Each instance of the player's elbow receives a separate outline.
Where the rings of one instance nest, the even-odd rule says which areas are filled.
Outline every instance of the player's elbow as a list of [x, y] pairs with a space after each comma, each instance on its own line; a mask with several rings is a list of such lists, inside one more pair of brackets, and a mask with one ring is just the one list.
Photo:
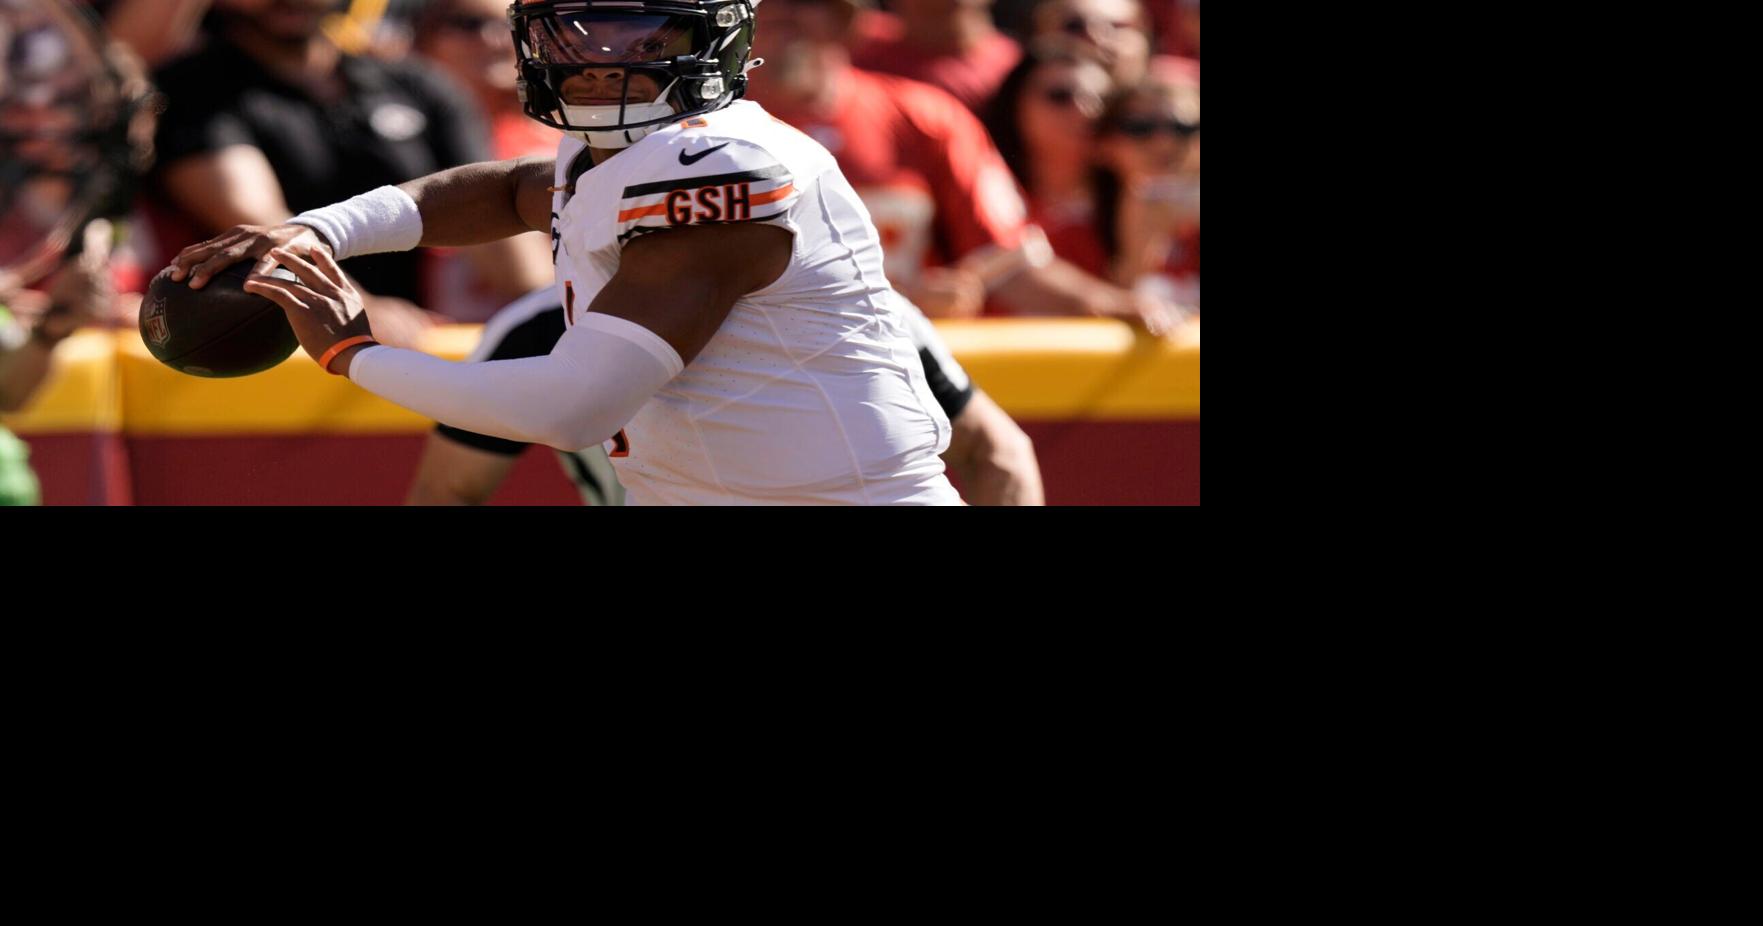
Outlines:
[[531, 441], [564, 452], [572, 452], [600, 445], [611, 438], [631, 416], [598, 405], [584, 404], [537, 422]]
[[538, 383], [539, 410], [532, 413], [530, 442], [569, 452], [600, 445], [626, 426], [652, 396], [680, 371], [682, 366], [672, 348], [654, 334], [633, 323], [592, 312], [571, 328], [539, 368], [548, 379]]

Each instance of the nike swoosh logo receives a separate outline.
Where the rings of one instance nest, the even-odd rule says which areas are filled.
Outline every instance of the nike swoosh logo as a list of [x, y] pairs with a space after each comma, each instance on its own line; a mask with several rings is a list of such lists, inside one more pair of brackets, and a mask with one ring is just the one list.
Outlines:
[[722, 144], [705, 150], [695, 155], [690, 155], [683, 151], [679, 152], [679, 160], [680, 164], [688, 166], [693, 164], [712, 153], [730, 144], [726, 142]]

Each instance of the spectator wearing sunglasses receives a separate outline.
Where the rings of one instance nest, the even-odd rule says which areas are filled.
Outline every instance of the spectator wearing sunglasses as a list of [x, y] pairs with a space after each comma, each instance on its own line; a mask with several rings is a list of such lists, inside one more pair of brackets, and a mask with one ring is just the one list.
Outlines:
[[[1151, 79], [1144, 88], [1115, 96], [1104, 66], [1068, 44], [1034, 49], [1006, 80], [988, 113], [987, 127], [1028, 198], [1031, 219], [1045, 231], [1056, 255], [1083, 271], [1169, 303], [1190, 307], [1196, 288], [1141, 283], [1148, 255], [1173, 234], [1169, 209], [1142, 204], [1135, 197], [1159, 195], [1186, 183], [1165, 162], [1170, 153], [1159, 139], [1165, 124], [1160, 94], [1166, 82]], [[1197, 130], [1197, 90], [1186, 112]], [[1192, 184], [1193, 222], [1197, 228], [1197, 175]], [[1186, 203], [1188, 194], [1170, 194], [1175, 202]], [[1137, 257], [1124, 261], [1125, 248]], [[1123, 216], [1130, 226], [1122, 236]]]
[[[435, 0], [420, 10], [412, 24], [415, 51], [470, 93], [489, 120], [493, 155], [497, 160], [553, 156], [562, 137], [558, 131], [527, 117], [516, 93], [517, 66], [505, 0]], [[425, 269], [425, 292], [430, 293], [427, 308], [457, 322], [483, 323], [499, 309], [531, 291], [550, 285], [554, 278], [548, 236], [541, 232], [530, 233], [461, 249], [431, 249]]]
[[1030, 219], [1045, 231], [1056, 254], [1097, 276], [1106, 276], [1106, 260], [1097, 260], [1090, 231], [1095, 212], [1090, 175], [1094, 158], [1094, 134], [1112, 85], [1106, 69], [1094, 59], [1080, 54], [1069, 45], [1035, 49], [1008, 75], [988, 111], [984, 125], [1027, 197]]
[[[749, 98], [827, 147], [857, 191], [882, 238], [887, 278], [930, 317], [968, 317], [984, 313], [1006, 315], [1095, 315], [1127, 318], [1160, 336], [1173, 330], [1178, 319], [1175, 306], [1110, 284], [1058, 258], [1028, 218], [1021, 193], [979, 120], [956, 100], [932, 86], [901, 78], [871, 73], [851, 66], [847, 42], [857, 7], [846, 0], [776, 0], [758, 8], [759, 34], [754, 51], [768, 62], [750, 73]], [[1100, 90], [1093, 108], [1100, 113]]]
[[1200, 92], [1197, 82], [1156, 69], [1143, 83], [1119, 93], [1110, 103], [1101, 120], [1097, 150], [1099, 167], [1094, 176], [1098, 208], [1097, 234], [1109, 258], [1108, 273], [1117, 283], [1160, 293], [1188, 305], [1198, 306], [1200, 265]]
[[992, 0], [895, 0], [891, 7], [899, 22], [899, 35], [862, 41], [853, 54], [853, 62], [858, 68], [909, 78], [936, 86], [954, 96], [974, 112], [980, 113], [1022, 55], [1018, 42], [996, 29], [991, 14]]

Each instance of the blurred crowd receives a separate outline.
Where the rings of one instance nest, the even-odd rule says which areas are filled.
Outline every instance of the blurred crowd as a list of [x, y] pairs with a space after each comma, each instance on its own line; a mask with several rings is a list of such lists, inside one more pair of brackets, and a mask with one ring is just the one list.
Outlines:
[[[1199, 307], [1199, 3], [1190, 0], [768, 0], [760, 6], [749, 97], [828, 147], [863, 198], [884, 240], [889, 279], [932, 317], [1095, 315], [1124, 317], [1160, 334]], [[522, 115], [504, 0], [83, 0], [107, 31], [121, 67], [156, 90], [147, 114], [152, 165], [115, 211], [102, 243], [111, 270], [104, 290], [81, 319], [130, 324], [149, 277], [182, 248], [238, 224], [270, 224], [361, 192], [478, 159], [552, 155], [558, 135]], [[377, 255], [344, 264], [366, 293], [376, 330], [393, 343], [414, 341], [422, 327], [443, 321], [477, 322], [552, 279], [548, 235], [536, 233], [478, 248]], [[52, 278], [8, 298], [16, 316], [47, 309]]]

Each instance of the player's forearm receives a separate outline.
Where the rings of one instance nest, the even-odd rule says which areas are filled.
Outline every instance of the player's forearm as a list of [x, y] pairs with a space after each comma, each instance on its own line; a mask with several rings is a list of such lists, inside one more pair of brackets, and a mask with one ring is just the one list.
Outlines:
[[349, 363], [348, 377], [367, 390], [394, 403], [451, 426], [491, 436], [572, 450], [605, 440], [618, 430], [616, 424], [598, 436], [567, 425], [568, 411], [576, 399], [569, 363], [552, 357], [473, 363], [455, 363], [415, 351], [374, 347], [355, 356]]
[[546, 189], [553, 175], [550, 160], [526, 157], [518, 160], [475, 163], [439, 172], [399, 185], [416, 203], [422, 219], [422, 246], [464, 246], [489, 242], [549, 227], [549, 195]]
[[451, 426], [483, 434], [570, 451], [592, 446], [609, 439], [634, 416], [643, 403], [683, 368], [678, 355], [662, 339], [633, 323], [590, 312], [568, 331], [550, 356], [460, 364], [413, 351], [379, 347], [368, 348], [346, 359], [346, 373], [355, 383], [387, 400]]

